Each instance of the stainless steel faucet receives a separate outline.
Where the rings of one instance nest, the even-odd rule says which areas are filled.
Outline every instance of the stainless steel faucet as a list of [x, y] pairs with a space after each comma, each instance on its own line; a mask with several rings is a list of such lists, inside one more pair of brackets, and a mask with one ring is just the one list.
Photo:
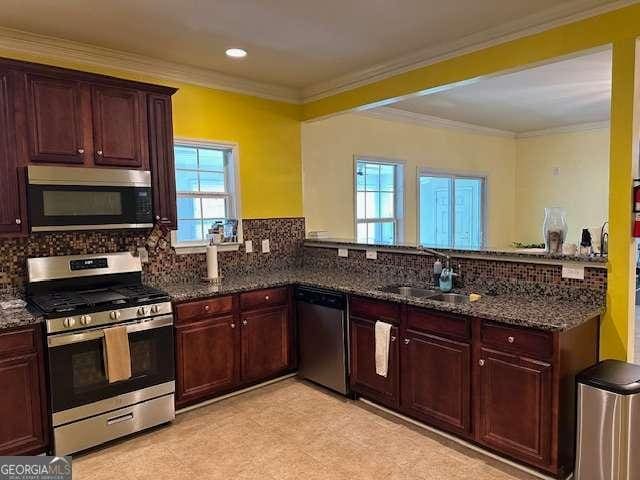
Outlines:
[[448, 255], [438, 251], [429, 248], [422, 245], [418, 245], [417, 248], [419, 251], [423, 251], [444, 259], [446, 263], [445, 267], [450, 268], [450, 263], [451, 257]]

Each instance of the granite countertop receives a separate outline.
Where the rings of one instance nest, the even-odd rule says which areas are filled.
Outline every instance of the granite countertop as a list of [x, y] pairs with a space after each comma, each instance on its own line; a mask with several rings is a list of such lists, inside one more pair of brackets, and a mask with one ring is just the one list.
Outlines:
[[26, 306], [19, 306], [7, 308], [2, 308], [1, 303], [7, 302], [11, 302], [22, 299], [18, 297], [10, 295], [0, 295], [0, 331], [16, 327], [19, 327], [42, 322], [42, 317], [29, 311]]
[[385, 285], [398, 284], [391, 279], [385, 282], [360, 275], [329, 270], [310, 270], [305, 268], [264, 273], [256, 273], [223, 278], [219, 286], [202, 283], [177, 283], [158, 286], [169, 294], [174, 301], [178, 302], [237, 293], [250, 290], [295, 284], [323, 288], [346, 293], [402, 303], [491, 320], [503, 323], [552, 331], [559, 331], [571, 329], [604, 312], [604, 305], [586, 301], [564, 300], [547, 296], [526, 296], [510, 294], [494, 295], [483, 295], [480, 300], [467, 304], [452, 304], [417, 298], [409, 298], [378, 290]]

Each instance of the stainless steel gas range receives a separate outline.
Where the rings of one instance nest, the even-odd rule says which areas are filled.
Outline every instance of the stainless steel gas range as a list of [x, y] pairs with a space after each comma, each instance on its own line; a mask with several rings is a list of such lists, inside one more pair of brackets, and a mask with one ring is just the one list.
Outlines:
[[[175, 418], [174, 401], [175, 384], [172, 306], [168, 294], [142, 284], [140, 259], [125, 251], [124, 253], [34, 258], [28, 259], [28, 301], [46, 318], [50, 405], [54, 438], [54, 453], [59, 456], [77, 452], [138, 431], [171, 421]], [[131, 368], [127, 378], [114, 381], [106, 371], [105, 331], [115, 328], [124, 337], [123, 342], [128, 344], [127, 358], [117, 358]]]

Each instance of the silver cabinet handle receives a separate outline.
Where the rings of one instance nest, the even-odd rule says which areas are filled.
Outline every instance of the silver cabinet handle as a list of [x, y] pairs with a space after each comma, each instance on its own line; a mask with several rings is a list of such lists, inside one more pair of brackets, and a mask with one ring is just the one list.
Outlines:
[[17, 218], [19, 219], [15, 219], [15, 223], [18, 225], [20, 225], [22, 223], [21, 219]]
[[478, 363], [479, 363], [479, 367], [480, 365], [481, 367], [485, 365], [485, 361], [484, 359], [480, 359]]
[[234, 324], [236, 323], [231, 323], [230, 326], [233, 330], [234, 329], [236, 325]]
[[404, 339], [404, 343], [407, 344], [411, 343], [410, 342], [410, 339]]
[[82, 148], [78, 148], [77, 152], [80, 154], [84, 154], [85, 150]]
[[512, 345], [515, 341], [515, 338], [512, 336], [508, 336], [507, 340], [509, 344], [510, 342]]
[[395, 336], [391, 336], [391, 342], [395, 342], [396, 341], [396, 337]]
[[265, 297], [266, 302], [267, 301], [271, 298], [267, 295]]
[[154, 218], [158, 221], [159, 221], [161, 217], [158, 215]]
[[248, 324], [247, 320], [243, 320], [242, 323], [242, 325], [247, 325]]
[[103, 155], [103, 151], [101, 150], [99, 150], [96, 152], [98, 156], [102, 156]]
[[125, 415], [117, 417], [114, 417], [107, 420], [107, 425], [111, 425], [127, 421], [133, 420], [134, 416], [133, 413], [130, 413]]

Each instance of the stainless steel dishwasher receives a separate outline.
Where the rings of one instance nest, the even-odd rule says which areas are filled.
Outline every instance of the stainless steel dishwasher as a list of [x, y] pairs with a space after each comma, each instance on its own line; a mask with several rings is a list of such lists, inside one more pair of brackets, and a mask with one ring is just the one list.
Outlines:
[[342, 394], [348, 394], [347, 339], [347, 332], [346, 297], [338, 293], [319, 289], [304, 287], [298, 287], [295, 292], [298, 323], [299, 347], [299, 364], [298, 375]]

